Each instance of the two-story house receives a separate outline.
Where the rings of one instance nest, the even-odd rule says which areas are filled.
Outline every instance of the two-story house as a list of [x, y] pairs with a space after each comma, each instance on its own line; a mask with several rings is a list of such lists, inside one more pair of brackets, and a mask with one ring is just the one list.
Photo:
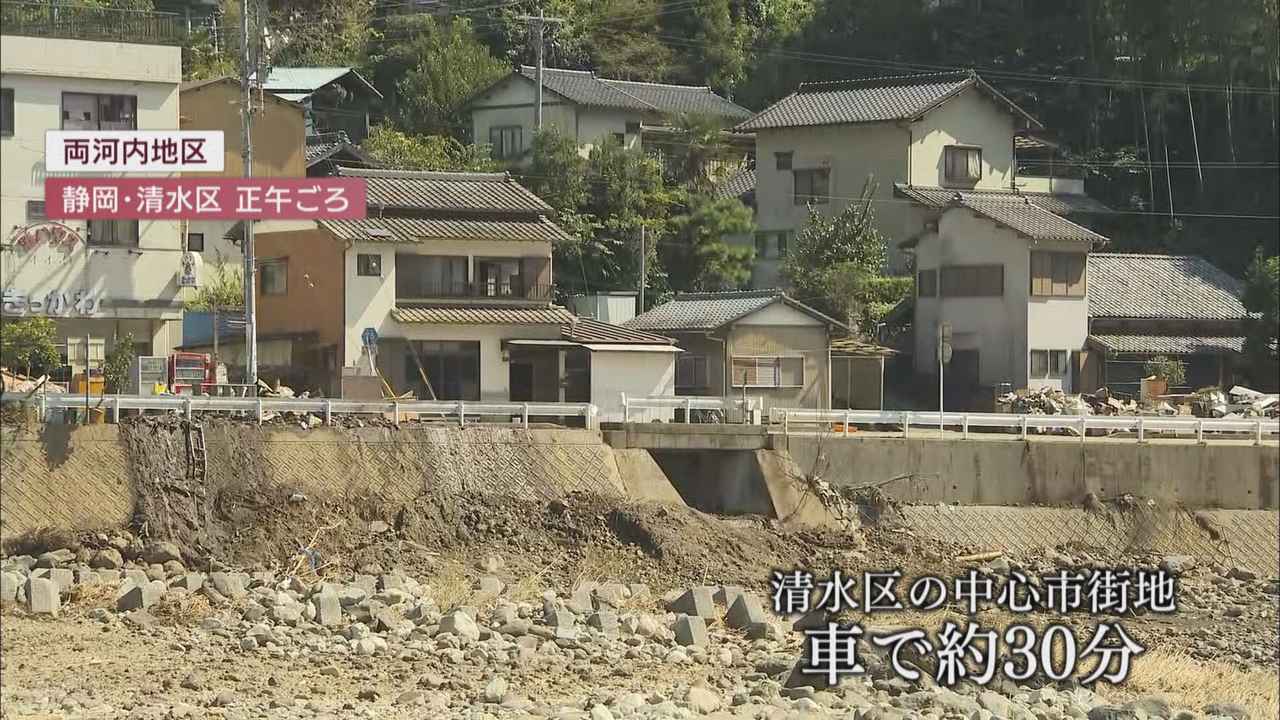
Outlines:
[[[810, 204], [825, 213], [837, 213], [861, 195], [869, 177], [876, 185], [874, 204], [876, 227], [888, 239], [891, 269], [907, 270], [908, 257], [897, 245], [919, 233], [925, 213], [895, 190], [895, 185], [975, 191], [1014, 191], [1016, 184], [1015, 138], [1027, 130], [1041, 130], [1041, 123], [972, 72], [955, 72], [802, 84], [797, 90], [736, 127], [756, 134], [756, 166], [751, 187], [757, 211], [757, 236], [736, 241], [755, 245], [757, 266], [752, 283], [754, 287], [775, 287], [789, 238], [807, 223]], [[1105, 209], [1082, 196], [1063, 200], [1076, 209]], [[1064, 188], [1079, 195], [1083, 190], [1075, 185]], [[749, 188], [736, 187], [733, 194], [740, 195]]]
[[178, 130], [182, 26], [177, 16], [100, 8], [71, 10], [55, 15], [48, 6], [5, 3], [0, 45], [0, 280], [4, 319], [46, 315], [54, 320], [65, 363], [74, 372], [99, 365], [115, 340], [131, 333], [138, 353], [165, 354], [182, 342], [182, 289], [178, 286], [183, 250], [178, 221], [70, 220], [59, 226], [45, 225], [45, 133], [50, 130]]
[[[875, 227], [887, 238], [890, 272], [916, 271], [913, 358], [918, 374], [937, 377], [936, 337], [944, 323], [952, 334], [948, 379], [963, 401], [979, 387], [1050, 385], [1072, 390], [1070, 363], [1081, 364], [1088, 330], [1085, 269], [1087, 253], [1107, 239], [1072, 220], [1108, 209], [1084, 194], [1082, 181], [1020, 176], [1018, 152], [1041, 153], [1052, 147], [1035, 137], [1043, 128], [1037, 120], [974, 73], [954, 72], [807, 84], [737, 127], [757, 134], [757, 160], [753, 183], [725, 184], [725, 192], [754, 201], [759, 231], [755, 238], [736, 238], [755, 245], [757, 261], [753, 285], [780, 285], [779, 271], [789, 238], [807, 223], [810, 205], [825, 213], [839, 212], [861, 195], [869, 178], [874, 184]], [[1053, 352], [1050, 360], [1064, 365], [1040, 373], [1043, 350], [1066, 348], [1068, 356]]]
[[381, 93], [352, 67], [273, 67], [261, 85], [263, 90], [283, 99], [301, 104], [305, 109], [307, 135], [343, 131], [353, 144], [362, 142], [370, 132], [370, 112], [382, 98]]
[[258, 317], [260, 344], [270, 345], [279, 365], [263, 371], [330, 395], [340, 393], [342, 369], [372, 363], [398, 394], [408, 390], [421, 399], [508, 401], [578, 401], [617, 406], [619, 394], [672, 394], [676, 348], [668, 338], [597, 323], [580, 325], [569, 311], [553, 304], [552, 244], [569, 239], [552, 220], [553, 209], [505, 173], [454, 173], [341, 168], [339, 175], [366, 179], [370, 215], [365, 219], [261, 224], [255, 240], [259, 260]]
[[[663, 149], [675, 141], [673, 126], [681, 115], [696, 115], [714, 118], [727, 126], [751, 116], [750, 111], [713, 92], [709, 87], [614, 80], [597, 77], [592, 71], [543, 68], [543, 125], [575, 139], [583, 155], [609, 136], [628, 148], [644, 148], [666, 157]], [[463, 108], [470, 112], [473, 143], [489, 143], [495, 158], [519, 163], [531, 149], [536, 126], [537, 106], [536, 68], [523, 66], [471, 98]], [[732, 149], [722, 162], [727, 168], [740, 163], [751, 153], [752, 143], [749, 134], [725, 133], [726, 141]]]

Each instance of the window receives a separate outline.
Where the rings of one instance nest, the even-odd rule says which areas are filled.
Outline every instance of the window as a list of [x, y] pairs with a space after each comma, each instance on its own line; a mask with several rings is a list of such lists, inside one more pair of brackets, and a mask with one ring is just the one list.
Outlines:
[[937, 269], [919, 270], [917, 276], [917, 297], [935, 297], [937, 294]]
[[768, 255], [769, 234], [765, 232], [756, 232], [754, 236], [755, 248], [755, 253], [757, 258], [766, 258]]
[[731, 365], [731, 384], [735, 387], [767, 387], [778, 388], [802, 386], [804, 381], [804, 358], [797, 356], [784, 357], [776, 356], [734, 356]]
[[790, 233], [786, 231], [778, 233], [776, 237], [776, 247], [777, 257], [781, 258], [786, 257]]
[[468, 272], [468, 258], [464, 256], [437, 256], [397, 253], [395, 257], [396, 299], [418, 299], [438, 297], [464, 297], [469, 293]]
[[188, 233], [187, 238], [187, 250], [190, 252], [203, 252], [205, 248], [204, 237], [204, 233]]
[[626, 134], [637, 135], [641, 133], [641, 123], [638, 121], [627, 121], [625, 126], [626, 130]]
[[1036, 350], [1031, 350], [1030, 378], [1035, 379], [1058, 378], [1065, 378], [1069, 372], [1069, 354], [1067, 350]]
[[947, 146], [944, 151], [945, 167], [945, 176], [947, 180], [963, 182], [975, 182], [982, 177], [982, 150], [978, 147], [956, 146]]
[[376, 253], [361, 253], [357, 255], [357, 276], [376, 277], [381, 277], [381, 255]]
[[87, 244], [102, 246], [114, 246], [137, 247], [139, 238], [139, 225], [137, 220], [89, 220]]
[[795, 153], [788, 151], [786, 152], [775, 152], [775, 157], [776, 169], [780, 171], [787, 171], [792, 169], [793, 157]]
[[794, 204], [799, 205], [812, 204], [824, 204], [829, 202], [829, 169], [813, 169], [797, 170], [793, 171], [794, 183]]
[[492, 147], [493, 157], [501, 159], [510, 159], [519, 156], [523, 150], [521, 126], [496, 126], [489, 129], [490, 136], [489, 140]]
[[998, 297], [1003, 295], [1003, 265], [972, 265], [970, 266], [944, 266], [940, 273], [940, 292], [942, 297]]
[[680, 388], [704, 388], [709, 386], [708, 365], [708, 358], [704, 355], [684, 353], [677, 359], [676, 376], [676, 386]]
[[[460, 341], [413, 341], [413, 348], [404, 354], [405, 381], [414, 391], [416, 397], [425, 399], [434, 397], [439, 400], [458, 400], [471, 401], [480, 399], [480, 343]], [[421, 380], [424, 373], [430, 384], [430, 388]], [[418, 371], [419, 362], [422, 367], [422, 375]]]
[[15, 131], [15, 119], [14, 90], [10, 88], [0, 88], [0, 136], [12, 136]]
[[137, 96], [125, 95], [102, 95], [78, 93], [62, 93], [62, 130], [137, 130]]
[[515, 258], [490, 258], [482, 259], [476, 258], [475, 263], [475, 279], [479, 296], [488, 297], [501, 297], [518, 296], [521, 292], [520, 260]]
[[1037, 251], [1031, 253], [1031, 295], [1039, 296], [1081, 297], [1085, 295], [1086, 287], [1085, 269], [1086, 265], [1086, 254], [1080, 253], [1045, 252]]
[[620, 145], [625, 145], [625, 137], [624, 133], [614, 132], [610, 136]]
[[39, 200], [28, 200], [26, 203], [26, 219], [27, 223], [33, 223], [47, 220], [46, 206], [45, 201]]
[[265, 295], [287, 295], [287, 282], [288, 262], [286, 258], [267, 261], [262, 263], [259, 270], [260, 278], [260, 294]]

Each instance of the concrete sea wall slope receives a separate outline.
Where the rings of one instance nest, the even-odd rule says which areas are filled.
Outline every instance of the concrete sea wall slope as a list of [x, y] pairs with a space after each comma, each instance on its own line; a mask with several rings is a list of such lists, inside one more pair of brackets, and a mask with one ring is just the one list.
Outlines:
[[[836, 486], [878, 485], [895, 500], [910, 503], [958, 503], [968, 505], [1081, 505], [1090, 494], [1100, 499], [1131, 495], [1167, 505], [1201, 508], [1274, 510], [1280, 507], [1280, 448], [1276, 444], [1165, 442], [1137, 443], [1131, 440], [1049, 438], [952, 440], [948, 439], [796, 435], [772, 437], [774, 448], [787, 450], [801, 468], [815, 472]], [[897, 482], [890, 479], [911, 476]]]
[[[0, 539], [7, 540], [41, 528], [94, 529], [174, 517], [172, 531], [206, 525], [220, 494], [267, 486], [334, 498], [376, 497], [381, 503], [409, 503], [425, 494], [494, 493], [549, 500], [580, 491], [631, 501], [676, 503], [724, 514], [756, 513], [806, 525], [828, 524], [834, 518], [808, 482], [815, 474], [839, 487], [877, 486], [901, 506], [892, 520], [911, 533], [981, 548], [1019, 550], [1077, 543], [1122, 554], [1141, 551], [1192, 555], [1274, 576], [1280, 569], [1275, 447], [1089, 443], [908, 440], [889, 438], [774, 437], [774, 449], [673, 451], [611, 448], [596, 431], [444, 425], [308, 429], [212, 421], [203, 425], [207, 461], [194, 468], [190, 453], [191, 434], [182, 422], [169, 418], [129, 425], [4, 427], [0, 440]], [[154, 507], [195, 497], [187, 509]]]

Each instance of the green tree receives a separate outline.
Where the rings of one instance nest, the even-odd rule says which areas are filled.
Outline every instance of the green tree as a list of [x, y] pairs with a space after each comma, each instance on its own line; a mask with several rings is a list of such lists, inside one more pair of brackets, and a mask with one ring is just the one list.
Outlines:
[[212, 338], [215, 363], [218, 355], [219, 317], [224, 312], [242, 309], [244, 305], [244, 279], [242, 270], [236, 265], [229, 263], [218, 263], [204, 284], [196, 289], [192, 295], [185, 303], [185, 309], [210, 313], [213, 330]]
[[750, 237], [754, 227], [751, 210], [735, 198], [715, 197], [707, 194], [691, 193], [681, 209], [681, 213], [672, 218], [672, 238], [662, 248], [661, 255], [672, 289], [705, 291], [730, 290], [743, 287], [749, 282], [754, 249], [749, 245], [734, 245], [726, 242], [726, 238], [734, 235]]
[[674, 53], [659, 37], [661, 4], [660, 0], [598, 0], [585, 5], [582, 23], [585, 27], [586, 43], [590, 59], [595, 67], [603, 77], [626, 80], [655, 81], [665, 79], [672, 68]]
[[461, 137], [466, 128], [456, 112], [463, 102], [510, 71], [507, 64], [491, 55], [489, 50], [476, 36], [468, 19], [462, 18], [440, 21], [431, 15], [415, 14], [387, 18], [385, 31], [377, 41], [369, 60], [372, 81], [383, 95], [387, 114], [404, 131], [424, 135], [445, 134]]
[[664, 37], [689, 38], [689, 42], [677, 44], [676, 53], [682, 60], [677, 79], [694, 84], [708, 84], [719, 91], [730, 91], [744, 78], [749, 58], [749, 44], [754, 33], [750, 25], [741, 17], [735, 18], [734, 6], [741, 4], [725, 0], [699, 0], [690, 11], [664, 14], [666, 25], [663, 33]]
[[60, 357], [56, 340], [57, 332], [55, 322], [48, 318], [28, 318], [6, 319], [0, 322], [0, 364], [15, 370], [21, 369], [29, 376], [33, 376], [37, 373], [46, 373], [59, 365]]
[[641, 227], [645, 229], [646, 277], [657, 286], [665, 286], [665, 274], [657, 262], [656, 247], [666, 240], [670, 208], [677, 196], [664, 185], [660, 161], [638, 150], [625, 148], [611, 137], [591, 149], [587, 170], [592, 184], [584, 210], [599, 223], [594, 236], [583, 243], [582, 259], [585, 264], [586, 281], [591, 287], [614, 289], [636, 287], [639, 277]]
[[656, 145], [664, 152], [667, 177], [672, 183], [685, 186], [697, 192], [708, 192], [719, 179], [715, 173], [717, 161], [724, 160], [730, 156], [729, 148], [724, 136], [724, 126], [719, 118], [694, 114], [684, 114], [674, 119], [675, 135], [669, 143]]
[[1169, 389], [1184, 385], [1186, 378], [1185, 364], [1178, 360], [1162, 355], [1157, 355], [1144, 362], [1144, 375], [1157, 377], [1166, 381]]
[[129, 370], [136, 356], [133, 333], [127, 333], [122, 337], [116, 337], [111, 351], [104, 357], [103, 374], [106, 393], [111, 394], [123, 393], [127, 387]]
[[875, 228], [873, 200], [877, 185], [869, 176], [859, 197], [840, 212], [826, 218], [810, 205], [808, 224], [798, 232], [783, 264], [782, 272], [798, 299], [858, 327], [864, 333], [873, 332], [864, 319], [873, 317], [877, 307], [883, 307], [891, 299], [884, 297], [885, 284], [878, 281], [886, 263], [886, 240]]
[[1246, 308], [1253, 316], [1247, 321], [1244, 351], [1247, 371], [1251, 382], [1256, 386], [1273, 391], [1280, 383], [1278, 376], [1280, 365], [1280, 354], [1276, 351], [1280, 344], [1280, 256], [1265, 257], [1260, 249], [1255, 252], [1254, 259], [1246, 276], [1245, 294], [1243, 300]]
[[435, 135], [431, 136], [418, 136], [406, 134], [385, 125], [375, 127], [361, 146], [374, 161], [391, 168], [417, 170], [483, 172], [493, 172], [500, 169], [500, 165], [489, 156], [489, 145], [465, 144], [451, 137]]
[[[530, 152], [530, 161], [521, 175], [522, 184], [548, 203], [556, 212], [557, 223], [573, 238], [573, 242], [556, 248], [558, 267], [574, 268], [578, 266], [582, 240], [594, 234], [597, 225], [595, 218], [586, 212], [586, 204], [589, 197], [588, 161], [580, 153], [574, 140], [560, 133], [552, 126], [535, 133]], [[571, 261], [568, 265], [559, 263]]]
[[268, 27], [272, 39], [270, 63], [277, 66], [359, 66], [364, 62], [373, 33], [372, 23], [374, 6], [373, 0], [268, 0]]

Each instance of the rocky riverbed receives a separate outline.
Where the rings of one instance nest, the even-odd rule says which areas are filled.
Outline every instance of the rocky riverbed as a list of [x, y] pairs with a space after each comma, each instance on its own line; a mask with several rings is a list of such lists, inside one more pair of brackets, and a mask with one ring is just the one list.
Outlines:
[[[212, 564], [189, 569], [176, 545], [115, 534], [35, 555], [10, 556], [0, 563], [0, 599], [3, 603], [3, 718], [585, 718], [686, 718], [1013, 719], [1275, 718], [1276, 581], [1189, 558], [1165, 557], [1162, 564], [1180, 573], [1180, 614], [1131, 619], [1134, 633], [1148, 647], [1146, 676], [1219, 674], [1217, 683], [1187, 676], [1116, 688], [1102, 683], [1087, 690], [1076, 682], [1018, 684], [998, 677], [984, 687], [967, 682], [941, 688], [926, 671], [916, 683], [896, 676], [885, 650], [861, 645], [866, 672], [828, 687], [822, 678], [796, 672], [805, 645], [794, 620], [772, 613], [766, 577], [753, 589], [712, 583], [659, 588], [618, 577], [555, 583], [518, 571], [519, 558], [489, 553], [446, 563], [437, 555], [434, 573], [368, 565], [350, 573], [314, 565], [316, 558], [301, 554], [292, 565], [251, 572]], [[1019, 569], [1033, 572], [1088, 558], [1064, 555], [994, 560], [982, 569], [997, 574]], [[894, 619], [926, 625], [926, 618]]]

